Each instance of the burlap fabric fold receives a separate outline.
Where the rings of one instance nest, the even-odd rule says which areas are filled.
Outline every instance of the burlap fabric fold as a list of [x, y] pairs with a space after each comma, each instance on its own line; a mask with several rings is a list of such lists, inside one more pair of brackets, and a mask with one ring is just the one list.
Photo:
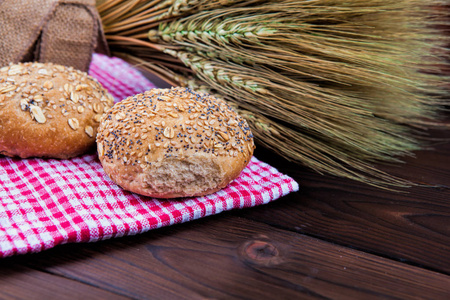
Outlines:
[[108, 50], [102, 29], [101, 21], [95, 6], [95, 0], [0, 0], [0, 66], [6, 65], [11, 62], [15, 63], [28, 61], [51, 62], [73, 67], [84, 71], [88, 70], [93, 51], [108, 54]]

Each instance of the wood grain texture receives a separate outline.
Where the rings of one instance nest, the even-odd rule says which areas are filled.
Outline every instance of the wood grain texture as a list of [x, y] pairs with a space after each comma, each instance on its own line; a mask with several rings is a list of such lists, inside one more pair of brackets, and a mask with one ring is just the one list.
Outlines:
[[110, 292], [136, 299], [191, 299], [206, 298], [229, 299], [329, 299], [377, 299], [381, 298], [394, 299], [419, 299], [425, 297], [431, 299], [446, 299], [450, 294], [450, 277], [441, 274], [329, 243], [300, 234], [277, 229], [264, 224], [225, 214], [152, 232], [135, 237], [128, 237], [94, 244], [68, 245], [24, 258], [9, 258], [11, 263], [25, 265], [29, 268], [41, 268], [50, 274], [100, 288]]
[[[386, 191], [348, 180], [319, 175], [284, 160], [263, 149], [256, 153], [257, 157], [271, 164], [296, 179], [300, 186], [300, 191], [264, 207], [253, 208], [241, 216], [285, 229], [317, 237], [322, 239], [401, 261], [406, 262], [445, 273], [450, 274], [450, 141], [435, 145], [435, 151], [419, 151], [416, 158], [408, 158], [406, 164], [382, 167], [393, 174], [428, 185], [428, 187], [415, 187], [397, 192]], [[450, 139], [450, 132], [446, 132], [440, 137]]]
[[[60, 299], [84, 298], [89, 299], [199, 299], [207, 298], [228, 299], [450, 299], [450, 182], [450, 142], [437, 144], [434, 152], [417, 152], [417, 158], [408, 158], [405, 165], [384, 167], [391, 172], [430, 186], [411, 188], [407, 193], [397, 193], [381, 190], [351, 181], [319, 175], [297, 165], [287, 162], [267, 150], [257, 149], [256, 156], [297, 180], [300, 186], [300, 190], [270, 204], [253, 208], [229, 212], [188, 223], [152, 231], [142, 235], [89, 244], [75, 244], [59, 246], [41, 253], [7, 258], [0, 261], [0, 299], [51, 299], [54, 294]], [[450, 131], [440, 136], [450, 139]]]
[[15, 299], [109, 299], [113, 300], [128, 299], [121, 296], [87, 284], [37, 270], [16, 263], [12, 264], [6, 260], [0, 264], [0, 299], [4, 300]]

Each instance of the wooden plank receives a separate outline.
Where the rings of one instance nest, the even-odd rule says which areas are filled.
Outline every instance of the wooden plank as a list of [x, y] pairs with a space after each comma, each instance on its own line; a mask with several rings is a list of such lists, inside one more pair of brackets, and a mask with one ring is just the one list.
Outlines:
[[6, 258], [0, 266], [0, 299], [4, 300], [15, 299], [112, 299], [129, 299], [127, 298], [81, 282], [39, 271], [16, 263], [11, 263]]
[[378, 299], [382, 297], [396, 299], [414, 298], [447, 299], [450, 295], [450, 277], [445, 275], [336, 245], [303, 235], [274, 228], [264, 224], [224, 214], [181, 225], [173, 226], [134, 237], [129, 237], [93, 244], [63, 246], [44, 252], [21, 262], [27, 265], [43, 269], [47, 272], [82, 282], [137, 299], [158, 298], [195, 299], [199, 298], [242, 299], [268, 299], [329, 298]]
[[[329, 241], [436, 270], [450, 275], [450, 142], [435, 145], [436, 151], [419, 151], [416, 158], [408, 158], [407, 163], [400, 166], [383, 167], [392, 173], [406, 178], [436, 186], [434, 187], [414, 187], [403, 193], [389, 192], [348, 180], [319, 175], [301, 167], [285, 161], [265, 150], [261, 149], [256, 154], [260, 159], [269, 163], [296, 179], [300, 186], [300, 191], [277, 201], [267, 206], [251, 209], [237, 215], [247, 218], [320, 238]], [[440, 137], [450, 139], [450, 132], [446, 132]]]

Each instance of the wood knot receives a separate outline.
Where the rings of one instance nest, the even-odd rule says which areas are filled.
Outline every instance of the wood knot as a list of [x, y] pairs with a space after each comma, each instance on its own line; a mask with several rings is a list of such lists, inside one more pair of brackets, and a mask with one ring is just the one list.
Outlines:
[[269, 266], [275, 265], [281, 263], [282, 259], [279, 251], [277, 247], [273, 244], [267, 241], [257, 240], [252, 240], [244, 243], [240, 249], [240, 254], [245, 261], [255, 264]]

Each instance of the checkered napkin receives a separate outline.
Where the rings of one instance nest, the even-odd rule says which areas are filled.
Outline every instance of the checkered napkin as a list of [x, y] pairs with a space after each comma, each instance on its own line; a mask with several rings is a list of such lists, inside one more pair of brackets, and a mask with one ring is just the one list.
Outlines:
[[[161, 200], [137, 195], [123, 190], [112, 182], [105, 174], [96, 155], [92, 153], [68, 160], [42, 159], [24, 159], [0, 157], [0, 257], [36, 252], [51, 248], [60, 244], [76, 242], [89, 242], [145, 232], [156, 228], [189, 221], [233, 209], [250, 207], [267, 203], [298, 189], [298, 184], [291, 178], [280, 173], [269, 165], [253, 158], [241, 175], [224, 189], [209, 196], [169, 200]], [[91, 67], [90, 74], [95, 77], [118, 99], [153, 88], [153, 84], [121, 59], [95, 55]]]

